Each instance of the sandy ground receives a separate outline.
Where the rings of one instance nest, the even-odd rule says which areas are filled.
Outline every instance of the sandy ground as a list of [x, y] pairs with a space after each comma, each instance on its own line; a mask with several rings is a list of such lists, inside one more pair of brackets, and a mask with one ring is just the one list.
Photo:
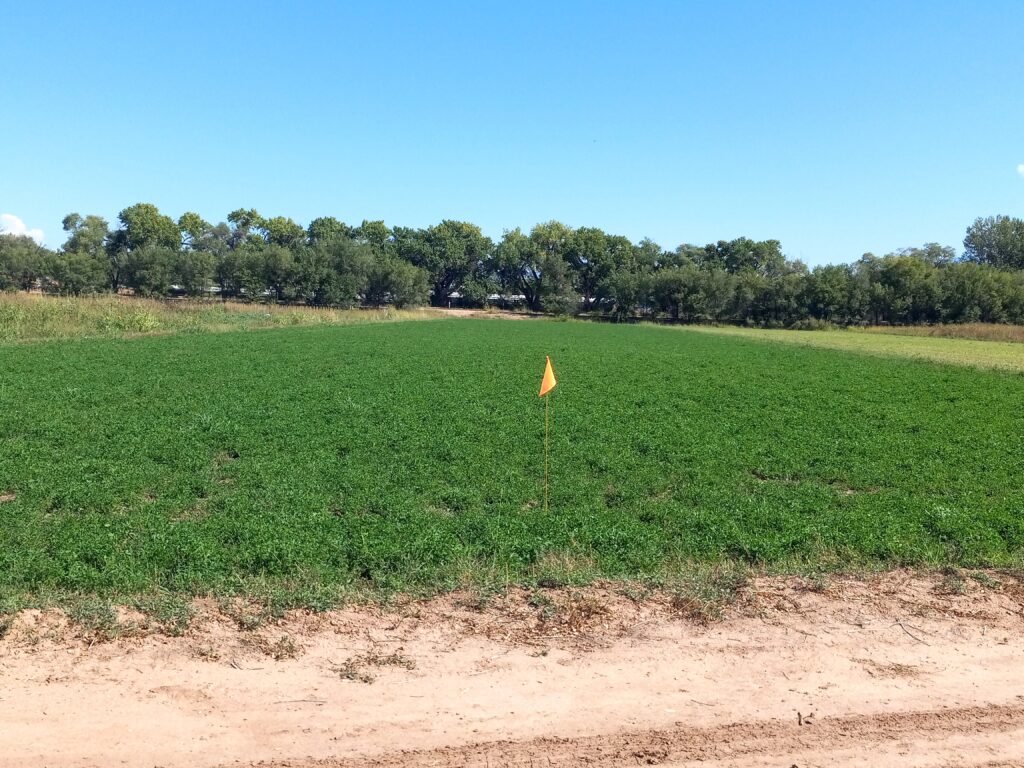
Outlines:
[[486, 310], [482, 309], [460, 308], [442, 308], [432, 307], [429, 311], [445, 316], [460, 318], [495, 318], [513, 320], [522, 320], [542, 318], [546, 316], [525, 312], [514, 312], [496, 309], [492, 309]]
[[866, 580], [842, 579], [811, 585], [796, 579], [759, 579], [720, 620], [705, 624], [679, 614], [689, 609], [665, 594], [630, 600], [612, 587], [511, 594], [482, 603], [465, 595], [405, 604], [391, 609], [362, 608], [315, 615], [298, 613], [246, 633], [208, 604], [184, 638], [145, 634], [101, 643], [55, 614], [21, 613], [0, 643], [0, 767], [111, 766], [310, 768], [332, 766], [784, 766], [1022, 766], [1024, 761], [1024, 588], [1016, 579], [991, 573], [1002, 585], [957, 581], [949, 595], [950, 581], [898, 572]]

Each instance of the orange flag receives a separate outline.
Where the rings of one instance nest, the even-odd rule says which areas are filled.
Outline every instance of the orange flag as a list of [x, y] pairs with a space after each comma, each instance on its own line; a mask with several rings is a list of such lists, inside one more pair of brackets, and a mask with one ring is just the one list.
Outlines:
[[551, 363], [550, 357], [546, 357], [546, 365], [541, 384], [539, 394], [540, 398], [545, 395], [557, 385], [557, 383]]

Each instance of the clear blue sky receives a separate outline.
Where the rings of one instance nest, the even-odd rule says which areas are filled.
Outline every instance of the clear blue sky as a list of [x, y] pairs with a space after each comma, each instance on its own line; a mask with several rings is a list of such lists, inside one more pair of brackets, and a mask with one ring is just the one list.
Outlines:
[[114, 218], [121, 207], [148, 201], [174, 217], [190, 209], [215, 222], [239, 206], [305, 223], [320, 215], [422, 227], [449, 217], [473, 221], [491, 236], [553, 218], [671, 246], [742, 236], [780, 239], [786, 254], [812, 264], [843, 261], [934, 240], [960, 249], [964, 230], [977, 215], [1024, 214], [1024, 2], [691, 2], [379, 2], [213, 3], [12, 2], [0, 5], [0, 211], [44, 231], [47, 245], [61, 245], [60, 221], [68, 211]]

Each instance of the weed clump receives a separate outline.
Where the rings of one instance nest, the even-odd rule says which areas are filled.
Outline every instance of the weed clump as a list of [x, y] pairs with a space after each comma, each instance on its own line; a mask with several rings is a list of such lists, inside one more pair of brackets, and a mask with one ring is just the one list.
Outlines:
[[135, 608], [147, 616], [161, 633], [171, 636], [181, 636], [187, 631], [194, 616], [194, 610], [189, 599], [181, 595], [163, 592], [152, 595], [136, 598], [132, 603]]
[[938, 595], [957, 596], [966, 594], [968, 585], [966, 580], [957, 568], [947, 567], [941, 570], [941, 581], [935, 586], [934, 590]]
[[673, 611], [683, 618], [703, 624], [707, 624], [721, 619], [729, 606], [737, 602], [749, 584], [749, 574], [743, 570], [713, 568], [711, 569], [698, 569], [685, 576], [670, 587], [670, 605]]
[[66, 611], [68, 618], [83, 631], [86, 636], [95, 641], [108, 641], [140, 632], [139, 624], [130, 621], [124, 622], [120, 621], [115, 606], [111, 601], [93, 596], [79, 596], [69, 602]]
[[376, 677], [365, 669], [368, 667], [396, 667], [412, 671], [416, 666], [415, 661], [398, 651], [387, 654], [372, 651], [368, 653], [351, 657], [340, 665], [335, 666], [333, 670], [342, 679], [370, 684], [374, 682]]

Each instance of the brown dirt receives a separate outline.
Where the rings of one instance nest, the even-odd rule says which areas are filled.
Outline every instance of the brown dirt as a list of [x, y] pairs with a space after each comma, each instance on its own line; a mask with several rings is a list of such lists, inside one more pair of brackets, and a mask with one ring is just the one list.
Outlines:
[[1011, 575], [988, 573], [998, 584], [966, 578], [955, 594], [946, 589], [947, 577], [896, 572], [866, 579], [760, 579], [740, 593], [721, 621], [702, 624], [680, 618], [671, 595], [655, 594], [633, 602], [612, 585], [584, 590], [515, 591], [488, 601], [464, 594], [383, 609], [367, 607], [315, 615], [298, 612], [245, 633], [211, 603], [197, 603], [200, 619], [179, 639], [141, 632], [145, 619], [125, 614], [136, 634], [105, 643], [55, 613], [27, 611], [17, 616], [0, 642], [0, 766], [111, 766], [315, 768], [364, 765], [398, 768], [425, 766], [729, 766], [1024, 766], [1024, 587]]
[[495, 309], [447, 308], [433, 308], [431, 310], [444, 316], [459, 318], [493, 318], [513, 320], [518, 320], [535, 319], [545, 317], [544, 315], [526, 312], [515, 312], [504, 310]]

